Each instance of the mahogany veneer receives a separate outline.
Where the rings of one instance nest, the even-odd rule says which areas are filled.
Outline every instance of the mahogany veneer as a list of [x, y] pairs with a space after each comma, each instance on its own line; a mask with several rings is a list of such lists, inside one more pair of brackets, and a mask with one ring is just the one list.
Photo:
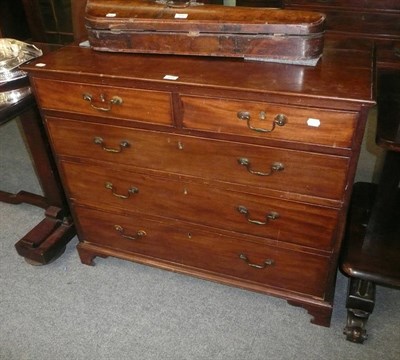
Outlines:
[[29, 73], [77, 226], [80, 241], [78, 249], [82, 262], [91, 265], [95, 257], [113, 256], [281, 297], [308, 310], [316, 324], [329, 326], [331, 315], [338, 256], [344, 231], [346, 215], [362, 138], [369, 109], [374, 106], [372, 50], [369, 41], [350, 44], [356, 50], [347, 52], [349, 43], [336, 40], [327, 42], [322, 58], [316, 68], [230, 59], [101, 53], [85, 48], [70, 46], [23, 67]]

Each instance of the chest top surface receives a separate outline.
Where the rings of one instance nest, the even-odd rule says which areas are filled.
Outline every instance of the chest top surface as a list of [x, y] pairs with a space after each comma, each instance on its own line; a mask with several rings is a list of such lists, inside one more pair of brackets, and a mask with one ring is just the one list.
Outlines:
[[308, 101], [318, 101], [328, 107], [338, 102], [357, 108], [361, 105], [373, 106], [374, 102], [373, 79], [373, 59], [372, 46], [369, 41], [334, 40], [330, 39], [326, 41], [322, 58], [315, 67], [223, 58], [175, 56], [141, 55], [96, 52], [90, 49], [76, 46], [68, 46], [23, 66], [30, 75], [48, 77], [67, 81], [88, 82], [93, 81], [108, 85], [130, 86], [134, 83], [146, 87], [169, 91], [179, 91], [195, 87], [205, 94], [214, 92], [240, 94], [244, 98], [274, 96], [285, 97], [287, 102], [301, 102], [306, 105]]

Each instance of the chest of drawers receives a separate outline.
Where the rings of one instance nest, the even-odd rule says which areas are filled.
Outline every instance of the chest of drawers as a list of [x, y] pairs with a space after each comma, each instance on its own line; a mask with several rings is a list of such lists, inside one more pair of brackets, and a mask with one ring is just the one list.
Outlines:
[[95, 257], [113, 256], [279, 297], [308, 310], [316, 324], [329, 326], [331, 314], [338, 254], [343, 234], [348, 203], [368, 110], [374, 104], [372, 86], [372, 52], [368, 43], [360, 43], [343, 58], [347, 43], [332, 41], [325, 46], [323, 58], [316, 67], [298, 66], [227, 59], [97, 53], [89, 49], [70, 46], [26, 66], [39, 104], [77, 227], [80, 241], [78, 249], [82, 263], [92, 264]]

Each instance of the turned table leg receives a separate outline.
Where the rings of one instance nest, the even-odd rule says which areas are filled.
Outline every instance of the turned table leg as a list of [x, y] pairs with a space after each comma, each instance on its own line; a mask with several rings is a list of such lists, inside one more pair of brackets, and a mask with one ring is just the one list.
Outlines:
[[354, 278], [349, 278], [349, 285], [346, 306], [348, 312], [347, 319], [347, 324], [344, 331], [347, 340], [358, 343], [363, 343], [367, 338], [366, 328], [365, 327], [368, 319], [373, 310], [375, 302], [375, 284], [372, 282]]

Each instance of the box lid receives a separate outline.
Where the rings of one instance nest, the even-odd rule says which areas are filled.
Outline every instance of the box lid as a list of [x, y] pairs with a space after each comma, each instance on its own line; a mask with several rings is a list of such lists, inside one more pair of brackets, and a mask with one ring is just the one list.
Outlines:
[[225, 34], [258, 34], [293, 35], [309, 35], [323, 32], [325, 15], [317, 12], [263, 8], [237, 7], [208, 4], [203, 1], [201, 3], [194, 0], [183, 2], [167, 0], [88, 0], [86, 10], [86, 27], [94, 29], [105, 29], [113, 31], [123, 30], [142, 31], [203, 32]]

